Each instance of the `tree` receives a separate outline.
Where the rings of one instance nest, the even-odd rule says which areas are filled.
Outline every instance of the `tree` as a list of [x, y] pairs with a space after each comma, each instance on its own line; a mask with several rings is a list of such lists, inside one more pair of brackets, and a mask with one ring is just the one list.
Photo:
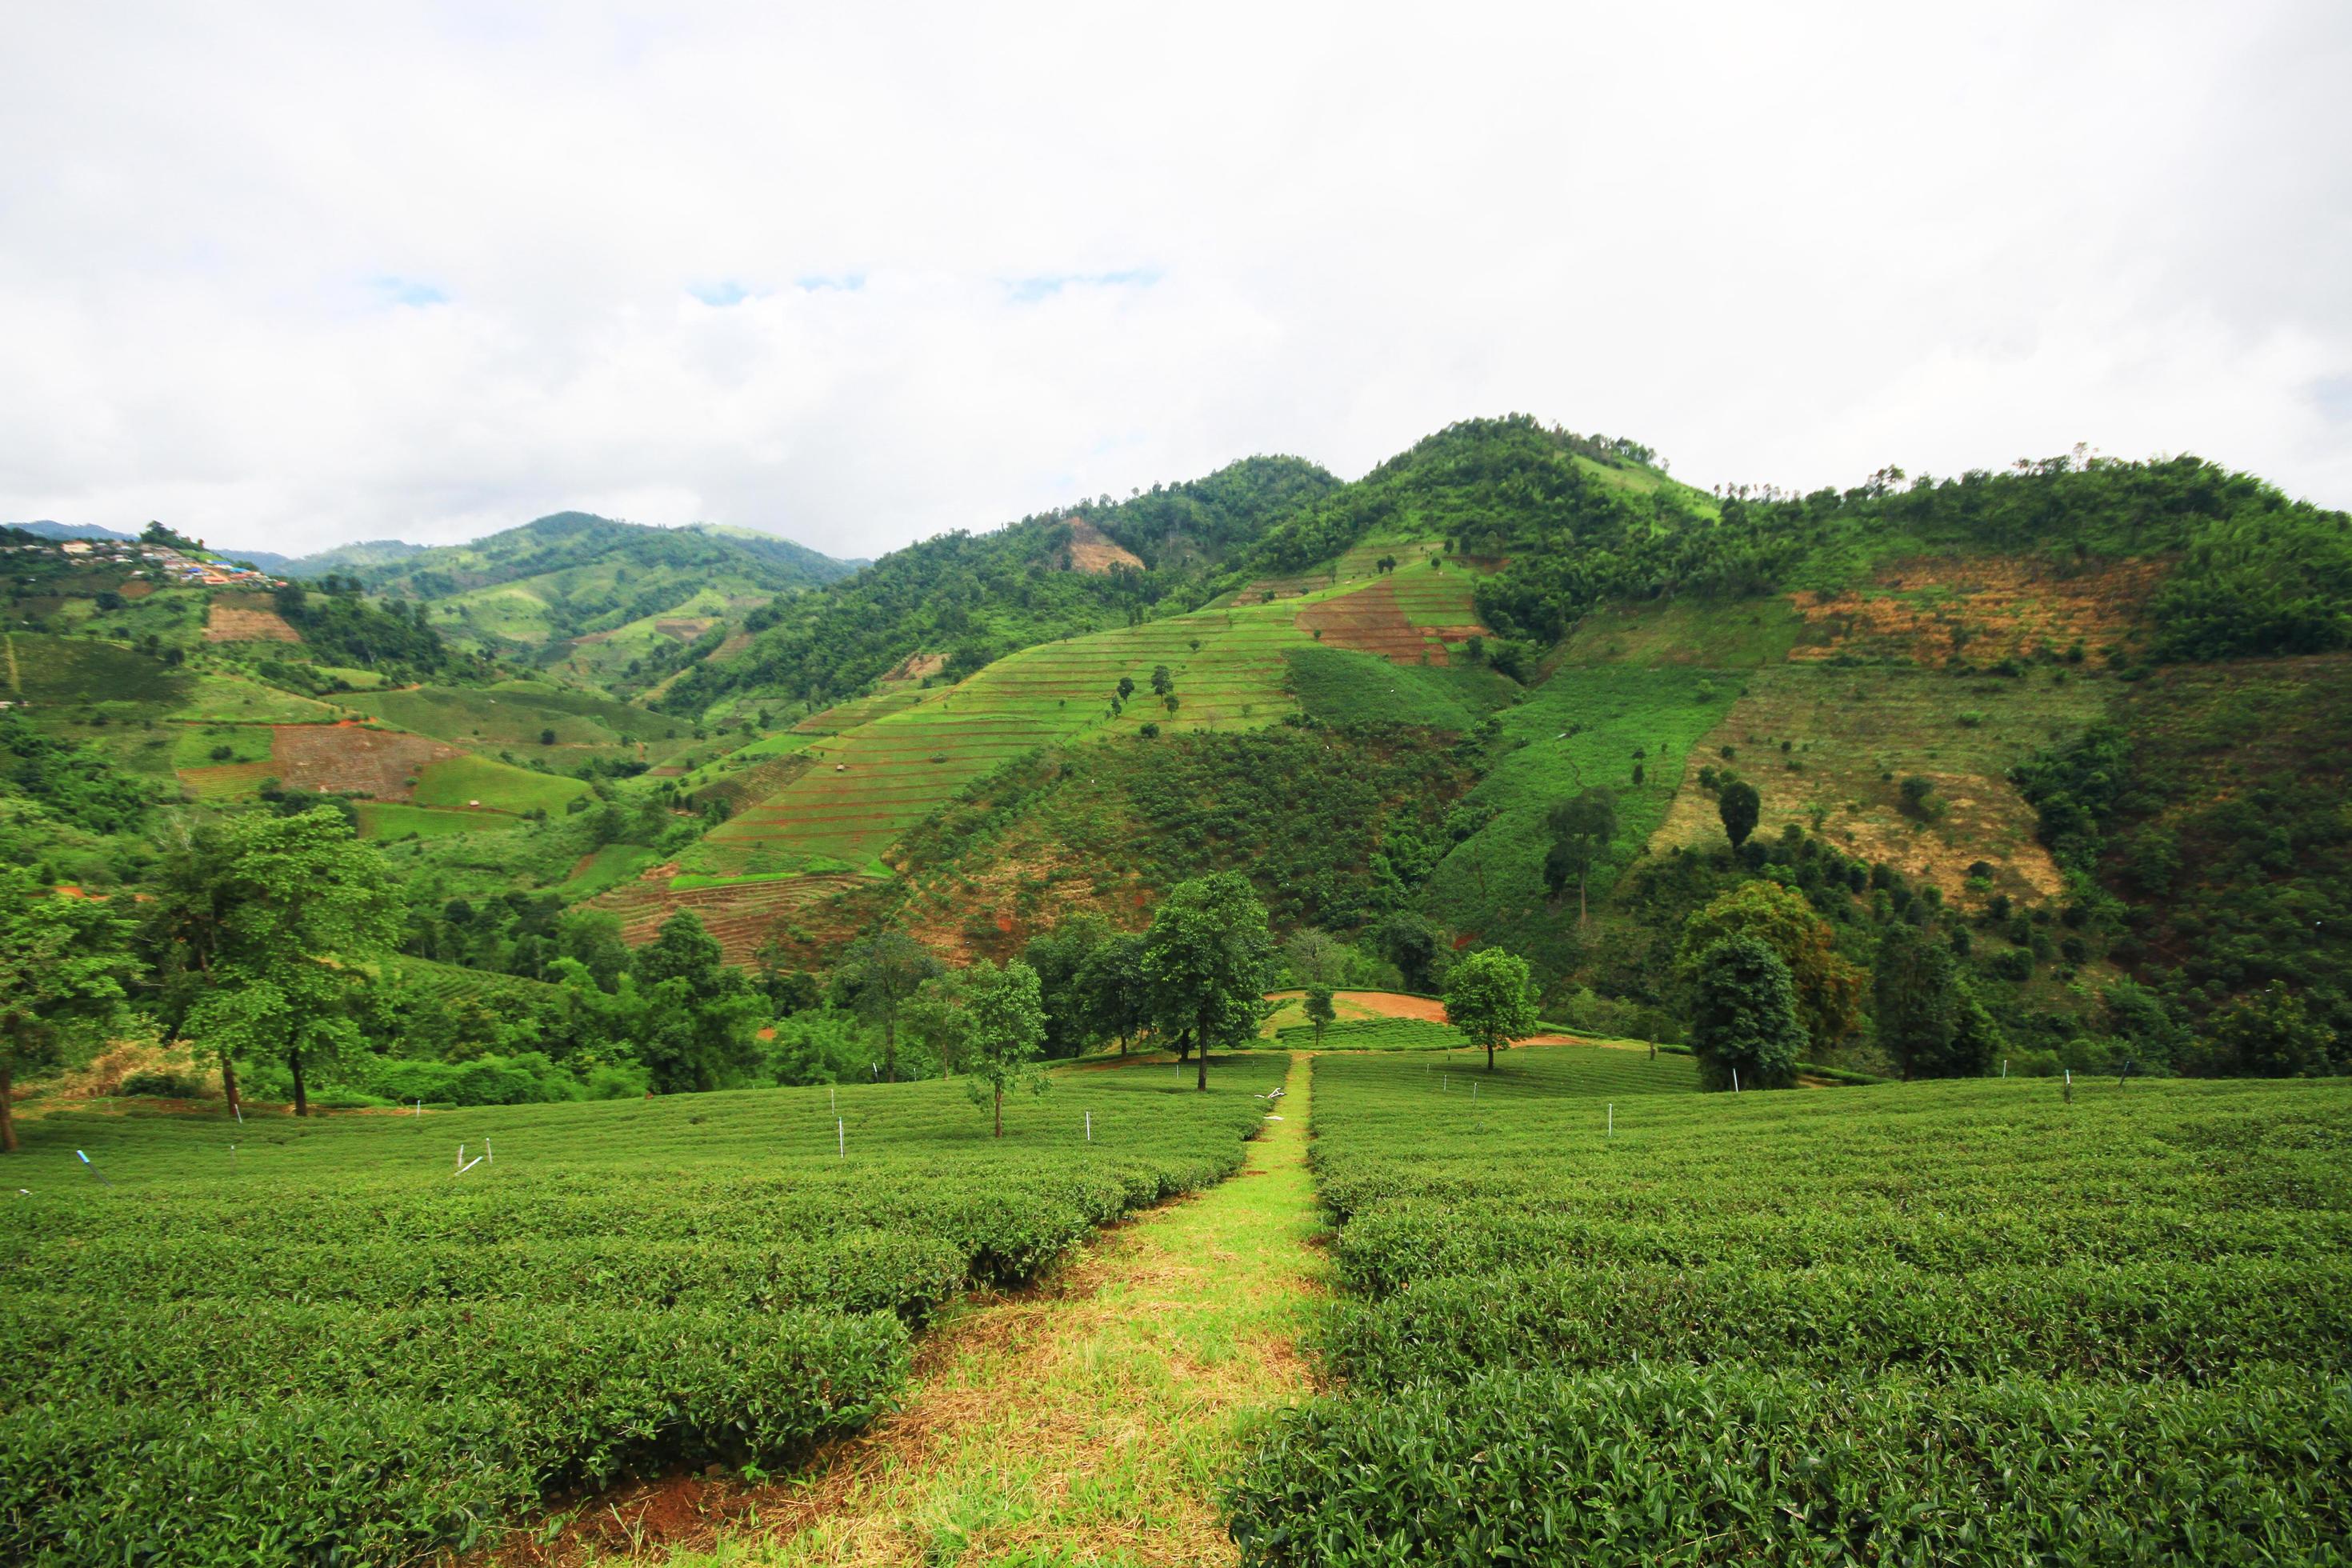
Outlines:
[[916, 941], [901, 932], [890, 931], [856, 941], [847, 947], [837, 976], [849, 1002], [864, 1019], [883, 1027], [885, 1042], [884, 1079], [896, 1082], [897, 1030], [899, 1008], [925, 980], [941, 972], [940, 963]]
[[575, 960], [585, 968], [596, 987], [608, 993], [615, 989], [620, 977], [630, 966], [631, 953], [622, 935], [620, 916], [611, 911], [583, 907], [568, 911], [557, 924], [557, 946], [560, 956]]
[[1150, 991], [1141, 968], [1144, 939], [1139, 934], [1121, 933], [1107, 937], [1088, 953], [1079, 971], [1076, 983], [1094, 1038], [1116, 1037], [1122, 1055], [1127, 1054], [1130, 1039], [1149, 1023], [1150, 1016]]
[[1561, 896], [1569, 880], [1574, 879], [1580, 894], [1580, 926], [1588, 921], [1586, 889], [1590, 874], [1605, 860], [1615, 837], [1617, 821], [1613, 794], [1605, 787], [1592, 787], [1572, 798], [1556, 803], [1548, 813], [1547, 825], [1552, 839], [1544, 866], [1545, 880], [1555, 900]]
[[1131, 677], [1122, 676], [1117, 684], [1116, 692], [1118, 700], [1122, 703], [1132, 697], [1136, 689], [1136, 685]]
[[357, 841], [344, 815], [321, 807], [288, 816], [247, 815], [201, 831], [165, 868], [152, 918], [169, 953], [164, 968], [183, 982], [180, 1032], [217, 1053], [230, 1104], [237, 1104], [235, 1065], [239, 1057], [280, 1056], [290, 1072], [296, 1115], [308, 1116], [306, 1068], [359, 1042], [355, 1014], [368, 984], [368, 966], [389, 952], [403, 926], [389, 869], [373, 848]]
[[2263, 1077], [2319, 1076], [2338, 1070], [2335, 1037], [2323, 1022], [2312, 1016], [2303, 999], [2275, 980], [2262, 990], [2237, 999], [2213, 1015], [2210, 1026], [2216, 1065], [2226, 1073]]
[[691, 910], [679, 910], [662, 923], [654, 941], [637, 951], [632, 962], [633, 994], [641, 1008], [632, 1042], [657, 1092], [698, 1092], [723, 1087], [759, 1064], [757, 1031], [766, 1010], [765, 1001], [739, 971], [722, 965], [723, 950]]
[[1266, 912], [1244, 877], [1227, 870], [1181, 883], [1160, 906], [1142, 945], [1141, 966], [1154, 1023], [1199, 1049], [1196, 1089], [1207, 1089], [1207, 1058], [1212, 1047], [1235, 1045], [1254, 1035], [1263, 1016], [1262, 995], [1272, 952]]
[[1796, 1014], [1794, 986], [1787, 965], [1769, 945], [1755, 937], [1737, 936], [1716, 942], [1699, 956], [1691, 1042], [1706, 1088], [1734, 1087], [1746, 1088], [1784, 1088], [1792, 1085], [1806, 1036]]
[[1399, 970], [1404, 990], [1427, 994], [1437, 989], [1448, 954], [1442, 933], [1423, 917], [1407, 910], [1398, 910], [1382, 919], [1370, 931], [1371, 939], [1383, 957]]
[[1173, 676], [1169, 667], [1163, 663], [1155, 666], [1150, 677], [1151, 689], [1156, 695], [1164, 697], [1173, 690]]
[[1047, 1026], [1039, 977], [1025, 963], [1015, 960], [1002, 970], [984, 959], [967, 971], [964, 1032], [970, 1092], [975, 1103], [993, 1104], [994, 1137], [1003, 1137], [1002, 1107], [1006, 1090], [1018, 1088], [1043, 1094], [1050, 1082], [1035, 1063]]
[[1044, 1055], [1054, 1059], [1081, 1055], [1097, 1037], [1077, 978], [1093, 950], [1110, 936], [1108, 922], [1099, 914], [1084, 912], [1068, 916], [1049, 931], [1032, 938], [1024, 950], [1023, 961], [1036, 973], [1041, 988], [1047, 1031]]
[[1880, 942], [1874, 973], [1874, 1016], [1879, 1044], [1906, 1079], [1982, 1076], [1999, 1049], [1999, 1036], [1985, 1011], [1966, 990], [1948, 946], [1914, 925], [1899, 923], [1890, 927]]
[[1760, 795], [1752, 784], [1736, 778], [1723, 784], [1718, 796], [1718, 813], [1733, 849], [1738, 850], [1754, 832], [1760, 816]]
[[1717, 942], [1735, 935], [1759, 939], [1778, 953], [1790, 972], [1799, 1014], [1814, 1049], [1825, 1055], [1859, 1030], [1865, 973], [1835, 952], [1833, 931], [1799, 891], [1769, 880], [1752, 880], [1731, 889], [1692, 915], [1685, 926], [1676, 959], [1677, 974], [1687, 984], [1696, 980], [1701, 956]]
[[1353, 955], [1348, 947], [1327, 931], [1316, 927], [1302, 927], [1285, 939], [1280, 946], [1294, 980], [1302, 984], [1333, 986], [1344, 982], [1349, 974]]
[[14, 1152], [17, 1147], [12, 1108], [13, 1083], [17, 1073], [58, 1065], [76, 1026], [103, 1019], [124, 995], [121, 977], [131, 966], [126, 923], [106, 901], [69, 897], [43, 888], [27, 868], [0, 863], [0, 1152]]
[[1523, 959], [1497, 947], [1477, 951], [1453, 967], [1447, 978], [1444, 997], [1446, 1021], [1487, 1052], [1487, 1070], [1494, 1070], [1496, 1050], [1537, 1029], [1537, 1013], [1530, 991], [1529, 968]]
[[1307, 990], [1304, 1001], [1304, 1014], [1313, 1026], [1315, 1045], [1318, 1049], [1322, 1047], [1325, 1026], [1336, 1017], [1331, 986], [1317, 984]]

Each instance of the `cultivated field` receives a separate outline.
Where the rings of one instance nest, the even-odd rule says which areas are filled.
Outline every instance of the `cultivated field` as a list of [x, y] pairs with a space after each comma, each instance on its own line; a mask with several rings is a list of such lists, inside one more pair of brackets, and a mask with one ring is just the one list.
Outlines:
[[[1697, 784], [1701, 767], [1732, 768], [1758, 788], [1763, 803], [1758, 836], [1773, 837], [1795, 822], [1865, 861], [1885, 861], [1957, 897], [1978, 860], [1992, 866], [1999, 890], [2041, 899], [2058, 891], [2059, 871], [2035, 836], [2035, 815], [2006, 776], [2011, 767], [2097, 721], [2116, 686], [2098, 674], [2063, 665], [2035, 668], [2020, 677], [1972, 677], [1896, 668], [1783, 667], [1726, 679], [1743, 694], [1682, 761], [1680, 792], [1652, 847], [1723, 842], [1716, 796]], [[1904, 814], [1901, 781], [1914, 775], [1933, 780], [1936, 806], [1927, 820]]]
[[2352, 1528], [2352, 1147], [2343, 1137], [2352, 1090], [2345, 1082], [2113, 1082], [1970, 1081], [1824, 1094], [1696, 1095], [1690, 1061], [1622, 1050], [1520, 1051], [1442, 1085], [1412, 1059], [1327, 1056], [1316, 1063], [1316, 1168], [1348, 1300], [1322, 1342], [1345, 1387], [1275, 1426], [1235, 1485], [1235, 1524], [1248, 1563], [2336, 1562]]
[[[801, 721], [800, 729], [824, 736], [808, 747], [809, 772], [718, 827], [681, 862], [688, 873], [714, 876], [770, 875], [798, 870], [887, 872], [881, 858], [898, 837], [966, 786], [1010, 759], [1047, 744], [1139, 733], [1147, 721], [1165, 731], [1257, 728], [1296, 710], [1286, 655], [1318, 646], [1363, 648], [1412, 663], [1444, 664], [1447, 647], [1479, 631], [1468, 605], [1472, 574], [1459, 568], [1379, 576], [1367, 559], [1360, 574], [1269, 603], [1250, 593], [1226, 606], [1038, 646], [1009, 656], [951, 688], [899, 687]], [[1171, 711], [1150, 689], [1155, 668], [1170, 669], [1178, 706]], [[1115, 717], [1109, 707], [1121, 678], [1134, 681], [1135, 691]], [[1402, 553], [1409, 547], [1389, 543], [1375, 550]]]
[[32, 1565], [134, 1561], [415, 1562], [435, 1548], [482, 1544], [553, 1490], [679, 1465], [791, 1466], [826, 1435], [859, 1427], [899, 1395], [909, 1367], [908, 1334], [968, 1284], [1025, 1279], [1101, 1224], [1236, 1170], [1282, 1060], [1247, 1058], [1223, 1065], [1209, 1095], [1144, 1070], [1066, 1073], [1048, 1096], [1007, 1101], [1003, 1140], [954, 1083], [728, 1093], [597, 1104], [315, 1119], [59, 1112], [28, 1124], [10, 1179], [30, 1189], [0, 1213], [0, 1335], [11, 1373], [0, 1404], [0, 1558]]

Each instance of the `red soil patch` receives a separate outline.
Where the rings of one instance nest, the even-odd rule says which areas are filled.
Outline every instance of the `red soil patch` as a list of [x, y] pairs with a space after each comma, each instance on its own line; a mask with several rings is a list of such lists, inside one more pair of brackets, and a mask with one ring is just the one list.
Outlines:
[[302, 640], [297, 631], [277, 613], [267, 599], [215, 596], [209, 603], [204, 637], [207, 643], [247, 642], [263, 641], [298, 644]]
[[[804, 876], [774, 880], [675, 890], [667, 884], [676, 866], [655, 868], [647, 876], [597, 895], [588, 904], [620, 915], [624, 942], [638, 946], [653, 938], [662, 921], [681, 910], [692, 910], [719, 943], [726, 963], [748, 965], [771, 941], [781, 944], [791, 962], [812, 967], [834, 946], [854, 934], [869, 916], [877, 890], [887, 887], [884, 880], [844, 874]], [[847, 895], [838, 907], [833, 901], [836, 895]]]
[[1400, 604], [1396, 582], [1391, 578], [1364, 590], [1318, 603], [1299, 612], [1297, 624], [1317, 636], [1322, 645], [1381, 655], [1397, 664], [1449, 663], [1449, 645], [1483, 633], [1484, 627], [1475, 624], [1437, 626], [1413, 625]]
[[947, 661], [945, 655], [918, 652], [908, 656], [882, 678], [884, 681], [916, 681], [942, 673]]
[[289, 790], [360, 794], [388, 802], [413, 799], [415, 776], [431, 763], [464, 754], [459, 749], [423, 736], [396, 731], [377, 731], [345, 722], [331, 725], [275, 725], [270, 767]]
[[1145, 564], [1140, 559], [1103, 534], [1090, 521], [1074, 517], [1068, 522], [1071, 538], [1066, 563], [1070, 570], [1089, 574], [1107, 574], [1115, 569], [1142, 570]]
[[2151, 595], [2168, 569], [2160, 560], [2055, 562], [2037, 557], [1913, 559], [1884, 566], [1874, 575], [1873, 593], [1856, 590], [1832, 595], [1800, 592], [1790, 599], [1808, 625], [1809, 641], [1790, 652], [1792, 661], [1820, 660], [1843, 653], [1907, 657], [1923, 665], [1941, 665], [1958, 655], [1978, 664], [2063, 650], [2079, 640], [2088, 651], [2128, 640]]

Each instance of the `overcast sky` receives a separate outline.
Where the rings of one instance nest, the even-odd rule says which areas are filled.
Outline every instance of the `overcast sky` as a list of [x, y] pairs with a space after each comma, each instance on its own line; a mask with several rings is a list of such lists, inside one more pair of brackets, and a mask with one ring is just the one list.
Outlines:
[[1251, 452], [1297, 452], [1349, 477], [1456, 417], [1511, 411], [1653, 444], [1694, 482], [1851, 483], [1885, 463], [1944, 473], [2089, 445], [2119, 457], [2195, 450], [2329, 506], [2352, 505], [2352, 13], [2344, 2], [2112, 5], [120, 5], [0, 2], [0, 517], [134, 525], [157, 517], [219, 543], [293, 552], [352, 538], [462, 539], [570, 506], [648, 521], [749, 524], [844, 555], [1206, 471]]

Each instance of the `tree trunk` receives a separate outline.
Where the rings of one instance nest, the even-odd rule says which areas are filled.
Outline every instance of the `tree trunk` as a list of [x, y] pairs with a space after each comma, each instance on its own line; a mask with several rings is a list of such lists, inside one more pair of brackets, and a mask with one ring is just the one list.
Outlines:
[[1176, 1042], [1180, 1067], [1191, 1058], [1191, 1035], [1189, 1031], [1180, 1031]]
[[995, 1119], [994, 1136], [1000, 1140], [1003, 1134], [1002, 1119], [1003, 1090], [1001, 1087], [994, 1091], [994, 1115]]
[[0, 1152], [15, 1152], [18, 1148], [13, 1120], [13, 1070], [5, 1062], [0, 1062]]
[[224, 1051], [220, 1059], [226, 1099], [234, 1115], [240, 1114], [241, 1100], [233, 1059], [227, 1052]]
[[309, 1112], [300, 1049], [297, 1048], [289, 1051], [288, 1059], [292, 1079], [294, 1098], [294, 1113], [299, 1117], [307, 1117]]
[[1580, 877], [1579, 884], [1580, 895], [1580, 929], [1584, 926], [1588, 920], [1588, 912], [1586, 892], [1587, 886], [1585, 878]]
[[1122, 1030], [1118, 1035], [1119, 1054], [1124, 1057], [1129, 1054], [1129, 1042], [1128, 1034]]
[[1205, 1042], [1202, 1042], [1197, 1055], [1197, 1072], [1196, 1088], [1204, 1092], [1208, 1087], [1207, 1080], [1207, 1064], [1209, 1053]]
[[895, 1082], [895, 1012], [885, 1016], [886, 1052], [884, 1072], [885, 1081]]
[[1490, 1040], [1486, 1046], [1486, 1069], [1490, 1072], [1494, 1071], [1496, 1045]]

